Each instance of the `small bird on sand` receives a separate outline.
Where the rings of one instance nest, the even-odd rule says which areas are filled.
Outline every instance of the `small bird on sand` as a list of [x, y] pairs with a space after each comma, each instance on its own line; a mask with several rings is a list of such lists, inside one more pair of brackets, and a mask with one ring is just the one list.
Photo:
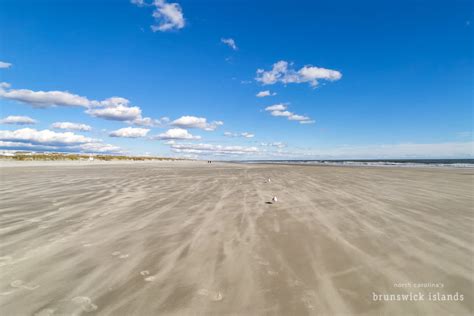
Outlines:
[[271, 183], [271, 179], [269, 177], [267, 180], [267, 183]]
[[277, 198], [275, 195], [272, 199], [272, 202], [275, 203], [279, 200]]

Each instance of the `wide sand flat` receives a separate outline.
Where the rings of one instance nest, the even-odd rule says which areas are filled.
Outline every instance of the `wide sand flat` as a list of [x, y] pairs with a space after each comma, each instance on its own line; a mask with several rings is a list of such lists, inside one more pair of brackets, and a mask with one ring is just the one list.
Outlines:
[[[0, 314], [5, 315], [67, 315], [73, 314], [128, 315], [473, 315], [474, 301], [473, 235], [474, 171], [466, 169], [366, 168], [266, 165], [250, 165], [168, 162], [121, 164], [98, 163], [29, 165], [1, 168], [0, 217]], [[426, 294], [423, 302], [373, 302], [373, 294], [420, 293]], [[462, 294], [464, 299], [456, 302], [436, 302], [427, 300], [428, 293]], [[444, 288], [412, 288], [419, 283], [433, 283]], [[274, 194], [279, 198], [278, 203], [268, 204]], [[412, 287], [398, 288], [393, 285], [402, 283]]]

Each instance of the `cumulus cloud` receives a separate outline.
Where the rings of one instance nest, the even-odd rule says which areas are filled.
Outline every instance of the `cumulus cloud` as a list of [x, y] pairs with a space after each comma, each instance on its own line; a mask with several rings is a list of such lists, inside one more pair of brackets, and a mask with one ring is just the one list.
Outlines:
[[256, 135], [253, 134], [248, 132], [236, 133], [228, 132], [224, 132], [224, 136], [231, 137], [237, 137], [252, 138]]
[[287, 110], [287, 105], [281, 104], [274, 104], [276, 105], [269, 106], [265, 108], [265, 111], [270, 112], [271, 115], [277, 117], [286, 117], [288, 120], [293, 121], [297, 121], [301, 124], [312, 124], [316, 122], [310, 118], [311, 117], [296, 114]]
[[183, 128], [197, 128], [202, 129], [206, 131], [213, 131], [219, 126], [223, 125], [223, 121], [217, 121], [209, 122], [208, 123], [206, 118], [190, 116], [183, 116], [171, 122], [171, 125]]
[[87, 97], [81, 96], [65, 91], [36, 91], [25, 89], [11, 89], [9, 83], [0, 83], [0, 98], [17, 101], [28, 104], [36, 108], [46, 108], [59, 106], [74, 107], [82, 107], [86, 109], [85, 112], [91, 116], [108, 120], [123, 121], [142, 126], [159, 126], [165, 121], [157, 120], [147, 117], [142, 117], [142, 112], [139, 106], [131, 106], [129, 99], [121, 97], [111, 97], [100, 101], [88, 99]]
[[9, 68], [13, 65], [11, 63], [0, 61], [0, 69], [4, 69]]
[[37, 121], [27, 116], [8, 116], [0, 120], [0, 124], [5, 124], [24, 125], [28, 125], [35, 124]]
[[117, 105], [119, 106], [101, 108], [91, 109], [87, 110], [86, 113], [92, 116], [109, 120], [124, 121], [133, 121], [141, 117], [141, 109], [135, 106], [130, 107], [123, 105]]
[[273, 142], [265, 143], [267, 142], [263, 142], [259, 144], [262, 146], [267, 146], [279, 148], [283, 148], [287, 146], [285, 143], [281, 142]]
[[273, 65], [271, 70], [266, 71], [263, 69], [258, 69], [255, 80], [265, 85], [271, 85], [279, 82], [284, 84], [293, 83], [309, 83], [312, 87], [316, 87], [320, 80], [335, 81], [339, 80], [343, 75], [339, 72], [340, 71], [307, 65], [297, 70], [290, 67], [293, 66], [286, 61], [278, 61]]
[[124, 121], [137, 122], [142, 123], [152, 119], [148, 118], [142, 118], [141, 113], [142, 113], [141, 109], [137, 106], [130, 106], [130, 102], [128, 99], [120, 97], [112, 97], [99, 102], [94, 102], [93, 107], [87, 110], [86, 113], [94, 117], [102, 118], [107, 120]]
[[223, 43], [231, 48], [235, 51], [239, 49], [238, 48], [234, 39], [230, 38], [222, 38], [221, 41]]
[[452, 158], [474, 158], [474, 142], [448, 142], [446, 143], [411, 143], [389, 144], [358, 145], [330, 147], [326, 148], [310, 149], [302, 151], [283, 151], [268, 153], [272, 155], [284, 158], [301, 159], [412, 159], [423, 158], [427, 159]]
[[92, 142], [94, 143], [86, 143], [71, 147], [70, 149], [75, 150], [82, 151], [80, 152], [97, 153], [123, 153], [122, 149], [118, 146], [110, 144], [100, 143], [96, 143]]
[[168, 140], [197, 140], [202, 138], [199, 136], [195, 136], [190, 133], [186, 130], [181, 128], [172, 128], [167, 131], [156, 136], [152, 137], [153, 139]]
[[150, 130], [151, 129], [141, 128], [125, 127], [127, 128], [123, 128], [110, 132], [109, 135], [111, 137], [134, 138], [145, 137]]
[[95, 142], [98, 142], [98, 140], [87, 137], [69, 132], [56, 132], [48, 130], [39, 130], [28, 128], [22, 128], [24, 129], [15, 130], [11, 131], [7, 130], [0, 131], [0, 140], [5, 141], [34, 144], [49, 145], [53, 146], [58, 145], [71, 145]]
[[57, 129], [73, 130], [82, 131], [89, 131], [93, 128], [90, 126], [85, 124], [68, 122], [56, 122], [52, 124], [51, 127]]
[[91, 101], [91, 106], [98, 107], [111, 107], [124, 106], [128, 106], [130, 105], [130, 101], [126, 98], [120, 97], [114, 96], [116, 97], [111, 97], [101, 101]]
[[291, 120], [295, 121], [306, 122], [306, 123], [310, 121], [310, 118], [306, 116], [302, 115], [293, 114], [289, 116], [288, 119]]
[[256, 147], [234, 146], [226, 146], [211, 144], [200, 143], [198, 144], [180, 144], [172, 143], [170, 146], [172, 151], [180, 153], [196, 154], [201, 155], [239, 155], [259, 153], [259, 149]]
[[256, 97], [263, 98], [261, 97], [273, 96], [277, 94], [273, 92], [273, 93], [268, 90], [264, 90], [266, 91], [261, 91], [256, 94]]
[[87, 108], [86, 113], [92, 116], [112, 120], [117, 120], [121, 121], [134, 120], [141, 118], [141, 109], [138, 107], [129, 107], [130, 101], [121, 97], [112, 97], [101, 101], [91, 100], [86, 97], [81, 96], [65, 91], [36, 91], [25, 89], [11, 89], [9, 83], [2, 83], [0, 86], [0, 97], [6, 99], [12, 100], [28, 104], [38, 108], [45, 108], [59, 106], [82, 107]]
[[88, 107], [91, 105], [91, 101], [84, 97], [64, 91], [34, 91], [26, 89], [11, 89], [10, 83], [0, 83], [0, 98], [26, 103], [38, 108], [44, 108], [57, 106]]
[[45, 151], [60, 152], [72, 152], [95, 153], [123, 153], [120, 147], [110, 144], [106, 144], [99, 142], [86, 143], [74, 145], [59, 145], [37, 144], [27, 143], [23, 142], [1, 141], [0, 139], [0, 149], [17, 150]]
[[113, 97], [100, 101], [93, 101], [91, 104], [92, 107], [85, 111], [86, 113], [94, 117], [105, 119], [107, 120], [122, 121], [139, 126], [161, 126], [162, 122], [161, 119], [153, 119], [149, 117], [142, 117], [142, 111], [140, 107], [136, 106], [131, 106], [130, 102], [128, 99], [120, 97]]
[[286, 109], [287, 109], [287, 105], [280, 103], [281, 104], [277, 104], [270, 106], [266, 107], [265, 110], [268, 111], [282, 111]]
[[168, 3], [164, 0], [154, 0], [152, 3], [148, 4], [143, 0], [131, 0], [131, 3], [136, 5], [140, 7], [149, 6], [153, 6], [154, 8], [152, 15], [154, 19], [156, 24], [151, 25], [151, 30], [154, 32], [163, 32], [180, 29], [184, 28], [185, 24], [185, 20], [181, 6], [177, 3]]
[[139, 117], [131, 121], [126, 122], [132, 124], [139, 126], [154, 127], [158, 126], [160, 127], [165, 125], [171, 120], [167, 117], [163, 117], [159, 119], [154, 119], [147, 117], [141, 118], [143, 117]]

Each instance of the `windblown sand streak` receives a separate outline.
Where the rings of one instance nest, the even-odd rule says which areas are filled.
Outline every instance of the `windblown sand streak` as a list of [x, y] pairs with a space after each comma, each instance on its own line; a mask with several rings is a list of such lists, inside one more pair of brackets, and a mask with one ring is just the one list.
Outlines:
[[[442, 169], [334, 167], [265, 165], [210, 164], [195, 162], [108, 164], [64, 164], [36, 166], [8, 167], [1, 168], [0, 279], [0, 311], [5, 315], [99, 314], [104, 315], [259, 315], [264, 314], [293, 315], [330, 314], [339, 315], [422, 314], [439, 315], [444, 314], [465, 315], [473, 313], [473, 207], [474, 171], [467, 169]], [[394, 288], [393, 283], [444, 283], [443, 293], [463, 293], [465, 300], [458, 302], [373, 302], [372, 293], [402, 293], [407, 290]], [[278, 203], [268, 203], [274, 195], [278, 197]]]

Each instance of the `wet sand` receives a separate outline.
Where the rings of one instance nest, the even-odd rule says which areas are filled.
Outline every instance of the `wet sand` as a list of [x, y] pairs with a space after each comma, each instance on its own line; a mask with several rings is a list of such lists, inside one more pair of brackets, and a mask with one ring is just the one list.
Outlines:
[[[259, 315], [473, 315], [473, 211], [474, 169], [381, 168], [214, 164], [195, 162], [161, 162], [157, 163], [118, 163], [18, 164], [0, 168], [0, 313], [7, 315]], [[424, 293], [424, 301], [374, 301], [374, 294], [411, 293]], [[458, 301], [433, 301], [428, 299], [429, 292], [447, 295], [458, 293]], [[273, 195], [278, 197], [278, 203], [270, 203]]]

